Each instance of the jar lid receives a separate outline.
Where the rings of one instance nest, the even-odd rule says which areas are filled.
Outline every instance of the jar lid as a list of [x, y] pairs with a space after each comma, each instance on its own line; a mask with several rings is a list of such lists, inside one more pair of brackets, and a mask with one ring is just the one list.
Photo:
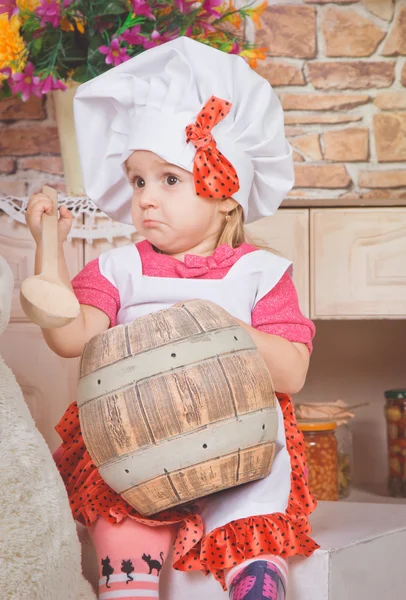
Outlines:
[[394, 390], [389, 390], [385, 391], [385, 398], [392, 399], [406, 399], [406, 389], [392, 389]]
[[304, 432], [317, 431], [332, 431], [336, 430], [337, 426], [336, 421], [331, 421], [315, 420], [313, 421], [298, 421], [297, 423], [300, 430]]

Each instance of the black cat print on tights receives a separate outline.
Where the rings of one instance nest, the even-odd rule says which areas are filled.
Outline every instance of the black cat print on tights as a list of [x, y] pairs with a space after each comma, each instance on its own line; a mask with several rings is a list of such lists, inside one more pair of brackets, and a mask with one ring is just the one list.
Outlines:
[[131, 561], [132, 560], [122, 560], [122, 564], [121, 569], [122, 572], [126, 573], [127, 577], [126, 584], [127, 582], [128, 585], [129, 581], [133, 581], [133, 577], [131, 577], [130, 573], [134, 572], [134, 567]]
[[158, 561], [160, 560], [151, 559], [151, 555], [148, 555], [144, 553], [142, 556], [142, 560], [143, 560], [148, 564], [149, 568], [149, 574], [151, 574], [153, 570], [157, 570], [157, 575], [159, 576], [161, 568], [162, 568], [164, 561], [164, 556], [162, 551], [160, 554], [161, 562]]
[[[161, 561], [151, 558], [151, 555], [143, 554], [141, 559], [148, 564], [149, 570], [149, 574], [150, 576], [155, 569], [158, 577], [164, 562], [164, 556], [163, 552], [160, 552], [160, 557]], [[101, 559], [102, 569], [102, 576], [106, 577], [106, 588], [112, 587], [109, 585], [110, 577], [114, 572], [114, 568], [111, 564], [111, 559], [107, 556]], [[134, 578], [130, 575], [135, 570], [131, 559], [121, 559], [121, 571], [127, 575], [127, 585], [130, 581], [134, 581]]]
[[114, 573], [114, 569], [111, 565], [110, 563], [110, 559], [107, 555], [105, 559], [101, 559], [102, 567], [102, 576], [106, 576], [106, 587], [109, 588], [111, 587], [107, 584], [109, 584], [110, 576]]

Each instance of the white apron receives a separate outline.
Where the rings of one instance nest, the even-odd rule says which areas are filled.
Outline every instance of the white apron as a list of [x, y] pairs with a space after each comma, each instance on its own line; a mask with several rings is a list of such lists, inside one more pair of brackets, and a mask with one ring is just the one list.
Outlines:
[[[146, 276], [142, 274], [142, 264], [137, 248], [133, 244], [104, 252], [99, 258], [100, 272], [117, 288], [120, 298], [120, 309], [117, 316], [117, 324], [130, 323], [138, 317], [167, 308], [178, 302], [199, 298], [212, 301], [225, 309], [233, 316], [251, 325], [251, 315], [256, 303], [274, 287], [292, 264], [287, 259], [263, 250], [254, 251], [243, 256], [232, 266], [226, 276], [221, 279], [171, 278]], [[253, 516], [287, 511], [290, 488], [290, 458], [286, 448], [283, 418], [279, 404], [277, 404], [279, 419], [275, 456], [270, 475], [264, 479], [227, 490], [213, 495], [205, 499], [200, 513], [207, 533], [232, 521]], [[200, 572], [178, 572], [171, 568], [172, 560], [168, 557], [160, 579], [162, 600], [213, 600], [227, 599], [229, 594], [222, 591], [220, 584], [211, 576], [207, 577]]]

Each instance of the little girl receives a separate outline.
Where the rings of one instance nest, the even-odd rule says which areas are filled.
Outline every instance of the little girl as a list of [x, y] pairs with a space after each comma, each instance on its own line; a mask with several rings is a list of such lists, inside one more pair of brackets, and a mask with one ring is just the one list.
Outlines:
[[[210, 300], [222, 306], [250, 333], [268, 367], [278, 394], [279, 429], [274, 462], [268, 477], [150, 517], [142, 517], [102, 480], [82, 440], [76, 403], [70, 406], [56, 428], [64, 441], [57, 453], [57, 462], [69, 495], [74, 517], [87, 525], [96, 549], [100, 568], [100, 599], [158, 598], [160, 570], [171, 551], [174, 570], [166, 569], [160, 597], [169, 600], [229, 599], [234, 600], [286, 599], [287, 557], [298, 554], [309, 556], [318, 546], [311, 538], [308, 517], [316, 505], [306, 483], [304, 445], [296, 424], [290, 395], [300, 390], [306, 378], [315, 327], [300, 312], [287, 260], [246, 242], [243, 224], [274, 213], [293, 183], [292, 151], [285, 139], [282, 109], [269, 83], [251, 70], [243, 60], [186, 38], [180, 38], [141, 54], [81, 86], [75, 98], [76, 129], [86, 192], [98, 207], [114, 219], [132, 224], [146, 240], [108, 251], [89, 263], [72, 281], [72, 287], [81, 305], [80, 315], [66, 327], [42, 332], [49, 347], [62, 357], [78, 357], [91, 337], [117, 325], [131, 322], [138, 317], [195, 298]], [[41, 215], [51, 210], [50, 200], [41, 193], [30, 198], [26, 220], [37, 243], [36, 273], [41, 259]], [[68, 209], [61, 207], [59, 222], [59, 270], [66, 284], [70, 284], [62, 247], [73, 221]]]

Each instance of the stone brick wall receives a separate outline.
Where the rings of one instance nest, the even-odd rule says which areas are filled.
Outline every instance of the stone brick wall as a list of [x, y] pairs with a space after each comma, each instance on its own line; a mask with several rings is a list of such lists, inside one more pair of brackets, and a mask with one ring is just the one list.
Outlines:
[[296, 185], [290, 196], [298, 204], [325, 199], [336, 205], [344, 202], [365, 203], [386, 202], [406, 203], [406, 0], [310, 0], [293, 2], [276, 2], [269, 6], [263, 17], [264, 28], [258, 32], [256, 41], [269, 48], [269, 58], [260, 64], [258, 71], [270, 81], [282, 102], [285, 112], [286, 131], [295, 153]]
[[[406, 203], [406, 0], [293, 0], [273, 2], [263, 14], [263, 27], [257, 34], [257, 42], [269, 49], [267, 60], [258, 66], [258, 71], [270, 81], [281, 100], [285, 111], [286, 132], [294, 149], [296, 185], [290, 196], [289, 204], [326, 203]], [[0, 103], [0, 192], [19, 196], [32, 193], [45, 182], [64, 190], [62, 163], [59, 156], [59, 146], [51, 99], [32, 99], [24, 104], [12, 98]]]
[[58, 135], [53, 112], [52, 99], [31, 97], [25, 104], [14, 97], [0, 102], [0, 192], [16, 196], [23, 196], [39, 190], [43, 183], [47, 183], [64, 192], [63, 170], [62, 163], [59, 153], [60, 151]]

